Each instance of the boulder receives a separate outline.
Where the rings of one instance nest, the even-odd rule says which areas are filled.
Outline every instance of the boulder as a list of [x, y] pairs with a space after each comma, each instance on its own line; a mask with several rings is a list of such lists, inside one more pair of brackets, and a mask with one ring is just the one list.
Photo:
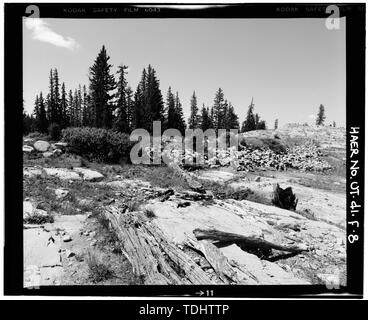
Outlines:
[[31, 201], [23, 201], [23, 219], [26, 219], [33, 215], [35, 211], [35, 208]]
[[49, 158], [53, 156], [54, 155], [53, 152], [44, 152], [43, 155], [44, 158]]
[[60, 189], [56, 189], [55, 192], [57, 200], [58, 199], [62, 199], [66, 197], [69, 193], [69, 191], [68, 190], [59, 188]]
[[42, 152], [46, 152], [50, 147], [50, 145], [47, 141], [39, 140], [34, 143], [34, 147], [37, 151]]
[[43, 170], [45, 171], [47, 175], [58, 177], [59, 179], [66, 180], [79, 180], [81, 179], [78, 173], [68, 169], [64, 168], [44, 168]]
[[68, 145], [67, 143], [63, 142], [58, 142], [54, 144], [55, 147], [59, 149], [65, 150]]
[[23, 148], [23, 152], [30, 153], [34, 151], [34, 148], [30, 146], [24, 145]]
[[90, 169], [82, 168], [74, 168], [74, 172], [75, 171], [82, 175], [83, 179], [87, 181], [94, 182], [98, 182], [102, 180], [103, 180], [104, 176], [100, 173], [96, 171]]

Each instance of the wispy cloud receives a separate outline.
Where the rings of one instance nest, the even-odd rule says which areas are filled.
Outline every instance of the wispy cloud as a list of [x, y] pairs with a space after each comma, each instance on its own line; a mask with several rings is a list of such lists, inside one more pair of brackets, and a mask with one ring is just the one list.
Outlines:
[[79, 45], [73, 38], [69, 37], [65, 37], [59, 34], [52, 30], [46, 22], [39, 18], [25, 18], [26, 20], [25, 22], [26, 28], [32, 31], [32, 39], [38, 40], [40, 41], [49, 43], [59, 47], [63, 47], [71, 50], [78, 49]]

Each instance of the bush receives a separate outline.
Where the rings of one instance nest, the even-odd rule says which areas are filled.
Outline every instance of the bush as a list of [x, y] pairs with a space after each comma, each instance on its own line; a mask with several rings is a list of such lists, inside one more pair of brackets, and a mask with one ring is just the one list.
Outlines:
[[61, 136], [61, 129], [59, 124], [55, 123], [51, 123], [49, 127], [48, 128], [49, 135], [51, 138], [51, 140], [56, 141], [60, 140]]
[[106, 129], [85, 127], [78, 128], [67, 128], [62, 131], [62, 138], [68, 145], [69, 150], [68, 151], [84, 157], [90, 161], [95, 161], [113, 163], [119, 163], [123, 161], [129, 162], [130, 150], [134, 143], [129, 140], [129, 135]]

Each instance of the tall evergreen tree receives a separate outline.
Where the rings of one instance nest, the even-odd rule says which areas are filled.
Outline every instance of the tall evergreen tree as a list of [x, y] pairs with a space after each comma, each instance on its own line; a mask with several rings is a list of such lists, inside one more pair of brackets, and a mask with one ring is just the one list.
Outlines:
[[68, 110], [68, 103], [66, 95], [65, 83], [63, 81], [61, 88], [60, 110], [61, 116], [61, 125], [64, 129], [65, 128], [69, 126]]
[[274, 124], [274, 128], [275, 130], [278, 129], [278, 119], [276, 119]]
[[224, 124], [225, 108], [224, 94], [222, 89], [220, 88], [219, 88], [216, 93], [214, 101], [213, 110], [213, 120], [214, 128], [216, 129], [220, 129], [224, 128]]
[[253, 130], [256, 130], [256, 117], [254, 114], [254, 108], [253, 97], [250, 105], [249, 105], [246, 118], [242, 125], [241, 132], [245, 132]]
[[130, 126], [128, 112], [129, 114], [127, 99], [127, 84], [126, 75], [128, 67], [124, 65], [118, 67], [118, 77], [117, 88], [116, 99], [117, 97], [116, 106], [116, 117], [114, 123], [114, 128], [121, 132], [130, 133]]
[[60, 124], [62, 123], [62, 116], [61, 103], [60, 90], [59, 77], [57, 69], [55, 67], [53, 74], [53, 85], [54, 87], [53, 92], [54, 98], [53, 96], [54, 106], [54, 117], [53, 122]]
[[235, 112], [234, 108], [231, 103], [230, 101], [228, 104], [226, 102], [227, 108], [226, 107], [225, 122], [225, 126], [224, 128], [228, 130], [233, 129], [239, 129], [239, 122], [238, 117]]
[[39, 105], [35, 109], [36, 126], [38, 131], [44, 133], [46, 133], [47, 132], [48, 124], [45, 107], [45, 102], [43, 97], [42, 92], [41, 92], [38, 99], [36, 97], [36, 103]]
[[91, 118], [91, 114], [90, 101], [88, 93], [85, 85], [83, 85], [82, 102], [82, 125], [85, 126], [90, 126], [92, 125]]
[[210, 110], [203, 105], [201, 110], [200, 123], [200, 127], [203, 131], [207, 131], [206, 130], [214, 127], [213, 126], [212, 120], [210, 114]]
[[316, 125], [320, 125], [323, 126], [324, 124], [325, 118], [326, 120], [325, 111], [325, 107], [321, 104], [319, 108], [319, 110], [316, 120]]
[[112, 96], [111, 91], [114, 90], [116, 85], [114, 77], [110, 72], [112, 65], [109, 64], [109, 57], [106, 52], [104, 44], [94, 63], [92, 67], [90, 67], [90, 73], [89, 78], [90, 82], [90, 86], [91, 104], [93, 108], [94, 112], [93, 118], [93, 123], [95, 127], [103, 127], [110, 128], [112, 120], [112, 106], [110, 102]]
[[52, 123], [56, 122], [57, 118], [57, 107], [55, 101], [55, 94], [54, 75], [52, 68], [50, 71], [49, 78], [49, 93], [47, 97], [47, 103], [48, 119], [50, 123]]
[[148, 109], [151, 113], [152, 121], [159, 121], [164, 122], [164, 108], [162, 95], [161, 91], [159, 87], [159, 81], [156, 76], [156, 72], [153, 67], [149, 64], [147, 71], [147, 91], [146, 95], [147, 101], [146, 101]]
[[133, 92], [130, 86], [128, 86], [126, 92], [127, 113], [127, 115], [128, 125], [130, 129], [130, 132], [133, 128], [134, 124], [134, 105]]
[[166, 107], [167, 113], [165, 129], [177, 128], [176, 127], [176, 117], [175, 102], [175, 98], [173, 93], [172, 92], [171, 87], [169, 87], [168, 90], [166, 100]]
[[198, 112], [199, 110], [197, 104], [197, 98], [194, 91], [190, 101], [190, 116], [188, 120], [188, 127], [191, 129], [195, 129], [199, 127], [199, 122], [200, 118]]
[[68, 99], [68, 113], [69, 125], [72, 126], [76, 126], [75, 113], [75, 106], [74, 101], [73, 94], [72, 90], [69, 90]]
[[175, 101], [175, 112], [176, 124], [174, 128], [178, 129], [181, 133], [183, 136], [185, 133], [186, 125], [184, 117], [183, 112], [182, 106], [179, 97], [178, 92], [176, 92]]

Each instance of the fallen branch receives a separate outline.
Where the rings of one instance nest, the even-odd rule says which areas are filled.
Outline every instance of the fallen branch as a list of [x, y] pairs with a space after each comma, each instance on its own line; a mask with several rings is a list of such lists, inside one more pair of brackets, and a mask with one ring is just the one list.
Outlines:
[[218, 247], [228, 246], [232, 244], [236, 244], [243, 248], [255, 249], [268, 250], [272, 249], [294, 253], [299, 253], [308, 250], [305, 246], [288, 246], [272, 243], [261, 238], [257, 237], [248, 237], [237, 234], [229, 233], [216, 230], [209, 230], [195, 229], [193, 232], [197, 240], [209, 240]]

